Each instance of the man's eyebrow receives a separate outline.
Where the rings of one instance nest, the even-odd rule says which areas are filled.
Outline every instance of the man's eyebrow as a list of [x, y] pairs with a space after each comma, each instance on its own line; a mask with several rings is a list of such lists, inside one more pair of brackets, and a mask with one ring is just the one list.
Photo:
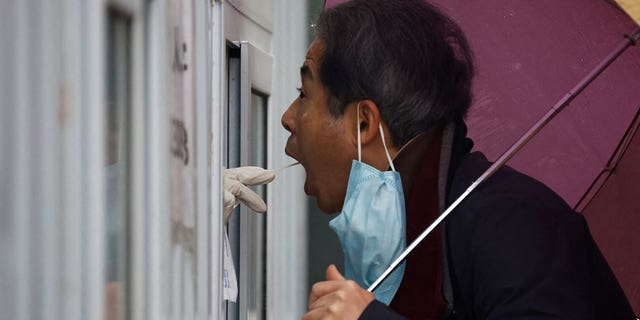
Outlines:
[[313, 74], [310, 68], [309, 68], [306, 64], [301, 67], [300, 66], [300, 70], [301, 78], [304, 79], [305, 77], [311, 79], [309, 80], [313, 80]]

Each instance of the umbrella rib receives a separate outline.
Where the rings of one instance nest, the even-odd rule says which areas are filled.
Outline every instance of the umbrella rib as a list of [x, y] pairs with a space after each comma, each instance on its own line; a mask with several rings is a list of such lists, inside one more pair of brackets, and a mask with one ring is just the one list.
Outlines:
[[627, 129], [623, 137], [619, 143], [605, 166], [591, 184], [574, 207], [574, 211], [581, 213], [590, 203], [604, 186], [613, 172], [617, 167], [623, 156], [626, 152], [635, 135], [640, 127], [640, 107], [639, 107], [631, 123]]

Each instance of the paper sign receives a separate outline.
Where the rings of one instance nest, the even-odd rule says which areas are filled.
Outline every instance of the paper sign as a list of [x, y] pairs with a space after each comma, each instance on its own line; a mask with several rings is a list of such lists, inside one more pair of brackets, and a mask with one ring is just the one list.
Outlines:
[[224, 266], [223, 275], [223, 297], [224, 299], [235, 303], [237, 301], [238, 291], [238, 286], [235, 269], [231, 253], [228, 236], [227, 232], [225, 227], [224, 236], [224, 251], [223, 262]]

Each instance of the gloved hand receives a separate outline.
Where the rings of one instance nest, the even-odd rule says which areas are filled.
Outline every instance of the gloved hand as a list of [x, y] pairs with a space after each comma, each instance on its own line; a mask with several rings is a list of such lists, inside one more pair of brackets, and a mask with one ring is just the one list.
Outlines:
[[224, 174], [224, 223], [227, 223], [234, 208], [238, 200], [242, 202], [254, 211], [261, 213], [265, 213], [267, 208], [264, 201], [253, 191], [246, 186], [259, 185], [269, 183], [276, 177], [273, 171], [264, 169], [259, 167], [247, 166], [237, 168], [225, 169]]

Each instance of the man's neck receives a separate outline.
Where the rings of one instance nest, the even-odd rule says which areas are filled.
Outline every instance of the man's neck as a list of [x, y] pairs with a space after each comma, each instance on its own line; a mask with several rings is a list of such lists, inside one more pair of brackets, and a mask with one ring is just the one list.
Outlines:
[[434, 127], [417, 135], [399, 149], [393, 160], [396, 169], [400, 174], [402, 181], [403, 189], [407, 195], [410, 190], [419, 164], [430, 147], [432, 140], [436, 133], [443, 129], [439, 127]]

